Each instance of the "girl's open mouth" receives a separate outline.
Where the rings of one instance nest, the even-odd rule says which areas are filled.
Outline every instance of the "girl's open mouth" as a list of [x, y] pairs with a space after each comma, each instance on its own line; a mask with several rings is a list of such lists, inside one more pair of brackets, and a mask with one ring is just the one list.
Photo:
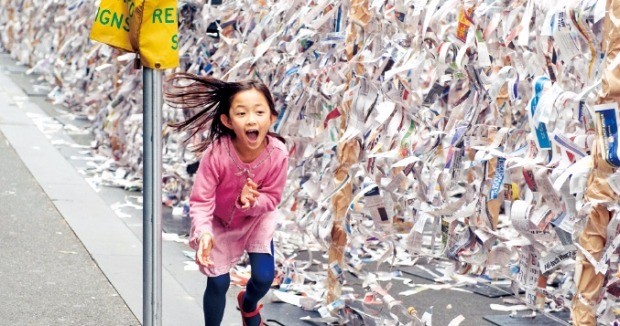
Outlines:
[[250, 141], [256, 141], [258, 139], [259, 133], [257, 130], [249, 130], [251, 131], [246, 131], [246, 135]]

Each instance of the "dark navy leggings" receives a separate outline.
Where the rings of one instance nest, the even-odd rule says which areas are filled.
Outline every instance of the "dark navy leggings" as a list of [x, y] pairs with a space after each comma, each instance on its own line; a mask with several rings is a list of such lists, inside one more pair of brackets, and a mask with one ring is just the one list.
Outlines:
[[[249, 253], [251, 268], [251, 276], [246, 288], [245, 298], [243, 302], [243, 310], [246, 312], [253, 312], [257, 307], [258, 301], [266, 294], [271, 286], [275, 276], [274, 247], [272, 240], [271, 245], [272, 255], [264, 253]], [[205, 326], [220, 326], [223, 317], [226, 301], [226, 294], [230, 284], [230, 273], [214, 277], [208, 277], [207, 284], [203, 299], [203, 307], [205, 322]], [[259, 320], [259, 318], [252, 318], [252, 322], [248, 321], [248, 325], [255, 320]]]

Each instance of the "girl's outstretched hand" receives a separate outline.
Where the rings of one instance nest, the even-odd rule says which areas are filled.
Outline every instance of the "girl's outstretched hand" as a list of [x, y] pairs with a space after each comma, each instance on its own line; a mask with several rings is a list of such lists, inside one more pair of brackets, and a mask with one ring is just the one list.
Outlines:
[[206, 266], [212, 266], [213, 262], [210, 257], [210, 254], [213, 247], [213, 238], [211, 234], [207, 233], [203, 233], [200, 238], [199, 244], [198, 248], [196, 252], [196, 261], [199, 265]]
[[250, 208], [255, 203], [258, 198], [260, 194], [257, 189], [258, 187], [256, 183], [250, 178], [248, 178], [243, 188], [240, 196], [239, 201], [243, 209]]

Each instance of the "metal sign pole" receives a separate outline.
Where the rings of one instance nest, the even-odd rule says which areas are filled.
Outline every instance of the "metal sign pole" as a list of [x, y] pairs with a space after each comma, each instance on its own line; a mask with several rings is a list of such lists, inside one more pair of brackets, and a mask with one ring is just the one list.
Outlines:
[[162, 148], [161, 144], [162, 98], [162, 72], [144, 67], [143, 72], [143, 199], [143, 326], [162, 326], [162, 305], [162, 216], [161, 201], [162, 195], [161, 182]]

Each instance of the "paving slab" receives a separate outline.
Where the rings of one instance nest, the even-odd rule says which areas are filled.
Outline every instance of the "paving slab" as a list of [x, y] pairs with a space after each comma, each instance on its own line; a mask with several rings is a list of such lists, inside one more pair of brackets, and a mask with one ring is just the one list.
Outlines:
[[0, 271], [0, 317], [2, 325], [140, 325], [138, 320], [97, 265], [30, 172], [23, 163], [2, 132], [0, 131], [0, 205]]
[[[63, 133], [62, 125], [49, 118], [45, 112], [30, 101], [32, 97], [12, 80], [16, 76], [10, 76], [0, 71], [0, 131], [36, 181], [38, 189], [42, 190], [57, 211], [89, 252], [91, 261], [103, 271], [134, 315], [141, 319], [142, 311], [142, 246], [140, 238], [134, 232], [141, 231], [141, 227], [132, 229], [119, 219], [110, 207], [76, 170], [72, 164], [54, 146], [51, 142], [61, 139], [68, 142], [73, 141]], [[164, 302], [162, 316], [165, 325], [174, 325], [183, 324], [198, 325], [202, 323], [202, 313], [201, 304], [185, 290], [165, 268], [162, 272], [163, 294]], [[105, 322], [98, 325], [109, 325]]]

